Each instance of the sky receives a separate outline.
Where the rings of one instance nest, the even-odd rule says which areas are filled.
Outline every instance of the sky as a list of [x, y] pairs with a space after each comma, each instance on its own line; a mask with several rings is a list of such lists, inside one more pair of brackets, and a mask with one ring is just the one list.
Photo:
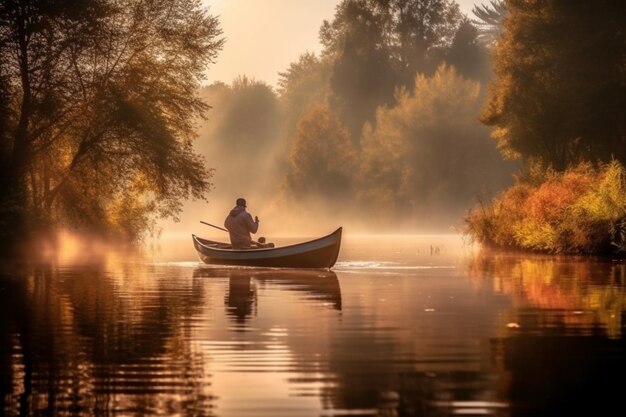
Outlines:
[[[261, 80], [275, 87], [278, 80], [278, 73], [287, 69], [290, 63], [296, 61], [300, 55], [308, 51], [318, 53], [321, 49], [318, 35], [320, 27], [324, 19], [329, 20], [333, 18], [336, 6], [342, 0], [203, 0], [211, 15], [218, 16], [226, 42], [216, 61], [207, 71], [207, 84], [217, 81], [228, 83], [241, 74], [257, 80]], [[457, 0], [463, 13], [470, 15], [474, 3], [487, 3], [479, 0]]]

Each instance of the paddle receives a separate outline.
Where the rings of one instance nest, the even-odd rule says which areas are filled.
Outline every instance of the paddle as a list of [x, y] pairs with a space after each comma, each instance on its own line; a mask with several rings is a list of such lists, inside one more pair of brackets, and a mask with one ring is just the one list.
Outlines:
[[[199, 222], [201, 223], [210, 226], [223, 231], [228, 232], [228, 230], [224, 228], [202, 221]], [[260, 247], [264, 247], [265, 245], [258, 242], [254, 240], [251, 240], [252, 243], [256, 244]]]
[[202, 221], [199, 222], [209, 226], [216, 228], [223, 231], [228, 232], [228, 230], [224, 228]]

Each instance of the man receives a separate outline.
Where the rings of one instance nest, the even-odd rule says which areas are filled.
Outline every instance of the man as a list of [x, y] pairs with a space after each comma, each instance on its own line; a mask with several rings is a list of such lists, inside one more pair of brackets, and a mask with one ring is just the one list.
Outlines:
[[230, 239], [233, 249], [240, 249], [251, 248], [253, 243], [250, 235], [257, 232], [259, 225], [259, 220], [257, 216], [253, 220], [251, 215], [246, 210], [246, 201], [243, 197], [236, 200], [236, 206], [231, 210], [224, 223], [225, 228], [229, 231]]

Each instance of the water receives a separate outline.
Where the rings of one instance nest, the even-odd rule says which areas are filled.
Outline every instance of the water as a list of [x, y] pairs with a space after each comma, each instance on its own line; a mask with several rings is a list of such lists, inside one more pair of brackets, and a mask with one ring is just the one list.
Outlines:
[[88, 254], [73, 244], [53, 262], [19, 266], [4, 264], [0, 270], [0, 396], [4, 415], [138, 416], [143, 415], [194, 416], [446, 416], [466, 415], [529, 416], [624, 415], [623, 393], [625, 372], [626, 266], [621, 262], [480, 252], [464, 244], [458, 236], [346, 236], [337, 266], [331, 271], [265, 270], [208, 267], [197, 262], [190, 238], [155, 245], [145, 254], [109, 250]]

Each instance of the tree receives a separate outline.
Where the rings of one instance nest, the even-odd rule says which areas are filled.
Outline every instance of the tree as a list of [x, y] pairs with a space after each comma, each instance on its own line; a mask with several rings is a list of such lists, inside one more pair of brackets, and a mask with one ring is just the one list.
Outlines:
[[[8, 96], [2, 133], [1, 212], [5, 231], [22, 229], [39, 221], [50, 225], [54, 223], [104, 231], [118, 230], [127, 218], [131, 205], [140, 220], [134, 224], [147, 225], [151, 216], [175, 216], [181, 206], [181, 199], [190, 196], [201, 198], [210, 186], [210, 173], [192, 149], [196, 120], [208, 108], [195, 93], [207, 64], [213, 62], [223, 42], [217, 19], [207, 14], [196, 0], [163, 0], [159, 2], [96, 0], [43, 1], [39, 0], [9, 1], [0, 8], [0, 44], [2, 92]], [[135, 236], [143, 227], [132, 227], [127, 234]]]
[[626, 13], [626, 3], [618, 0], [605, 0], [594, 2], [555, 0], [538, 1], [510, 0], [506, 2], [507, 17], [504, 22], [504, 33], [494, 49], [495, 80], [492, 85], [482, 117], [484, 123], [494, 128], [493, 135], [506, 156], [553, 167], [560, 171], [581, 161], [609, 161], [613, 158], [626, 162], [626, 68], [625, 64], [626, 46], [623, 17]]
[[277, 134], [278, 103], [276, 95], [271, 87], [264, 82], [251, 79], [242, 76], [235, 79], [232, 84], [230, 94], [228, 98], [228, 107], [221, 111], [222, 117], [219, 124], [216, 139], [222, 142], [223, 146], [228, 149], [231, 154], [236, 153], [246, 157], [257, 154], [261, 150], [267, 150], [272, 148], [275, 142]]
[[416, 72], [431, 74], [445, 57], [444, 50], [450, 46], [462, 17], [457, 4], [449, 0], [344, 0], [338, 6], [333, 22], [325, 21], [320, 30], [320, 37], [326, 56], [332, 57], [333, 63], [330, 82], [332, 91], [330, 103], [352, 135], [353, 142], [357, 146], [363, 124], [374, 119], [376, 108], [382, 105], [392, 105], [396, 86], [404, 86], [411, 89]]
[[[270, 177], [274, 168], [272, 158], [278, 145], [279, 129], [279, 106], [278, 99], [272, 88], [264, 82], [240, 76], [230, 85], [219, 83], [203, 88], [201, 94], [210, 102], [220, 103], [219, 107], [212, 109], [208, 112], [208, 121], [202, 124], [199, 131], [199, 139], [196, 143], [196, 148], [206, 159], [211, 167], [215, 168], [215, 177], [216, 187], [212, 193], [214, 199], [222, 197], [232, 201], [232, 189], [253, 200], [255, 193], [269, 194], [273, 184]], [[261, 177], [264, 181], [252, 181]]]
[[498, 191], [510, 182], [511, 167], [502, 162], [493, 143], [489, 141], [488, 132], [476, 120], [480, 105], [480, 83], [460, 77], [453, 67], [441, 66], [432, 77], [417, 75], [414, 90], [410, 92], [404, 89], [397, 92], [397, 105], [392, 108], [380, 108], [377, 113], [376, 125], [365, 128], [359, 180], [360, 200], [383, 219], [400, 226], [402, 221], [415, 224], [442, 226], [453, 219], [459, 218], [465, 208], [483, 191]]
[[350, 141], [350, 137], [345, 127], [343, 127], [338, 119], [327, 107], [319, 105], [313, 108], [303, 116], [298, 125], [296, 134], [290, 154], [290, 168], [286, 177], [286, 192], [292, 196], [315, 198], [320, 196], [329, 197], [343, 201], [350, 196], [353, 177], [356, 168], [357, 154]]
[[464, 19], [460, 25], [455, 35], [448, 51], [446, 59], [447, 63], [454, 66], [458, 71], [461, 74], [472, 79], [484, 82], [488, 81], [491, 77], [489, 54], [488, 49], [479, 40], [479, 31], [468, 19]]
[[313, 105], [326, 103], [329, 95], [330, 61], [328, 57], [318, 58], [314, 53], [306, 53], [301, 55], [297, 61], [292, 63], [285, 71], [279, 73], [278, 88], [282, 117], [285, 125], [283, 135], [288, 138], [292, 138], [295, 133], [296, 125], [301, 116], [309, 110]]
[[385, 36], [385, 17], [376, 1], [363, 1], [347, 0], [338, 5], [336, 16], [332, 24], [325, 21], [320, 31], [320, 37], [326, 49], [325, 53], [334, 57], [330, 81], [331, 89], [330, 104], [350, 133], [354, 144], [358, 146], [362, 126], [365, 121], [373, 118], [376, 107], [384, 103], [389, 103], [393, 97], [393, 78], [390, 57], [391, 52]]
[[489, 5], [484, 4], [480, 5], [475, 5], [472, 10], [472, 14], [476, 17], [470, 21], [478, 28], [479, 33], [478, 37], [479, 41], [484, 45], [491, 47], [495, 45], [502, 34], [503, 30], [503, 22], [506, 15], [506, 8], [504, 0], [490, 0]]

